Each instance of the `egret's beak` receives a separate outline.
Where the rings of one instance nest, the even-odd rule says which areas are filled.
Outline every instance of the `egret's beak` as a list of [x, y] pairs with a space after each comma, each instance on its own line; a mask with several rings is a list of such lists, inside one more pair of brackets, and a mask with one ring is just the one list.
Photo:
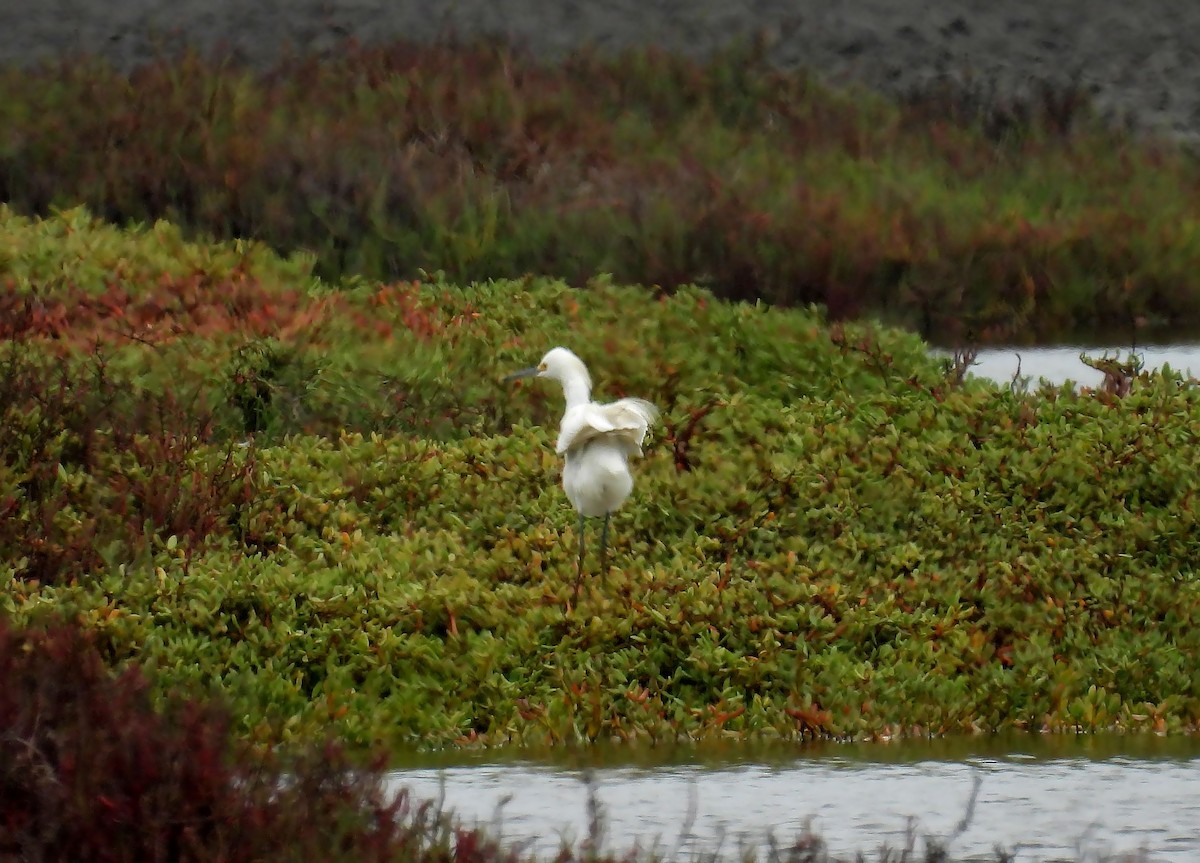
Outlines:
[[534, 366], [511, 373], [504, 378], [504, 382], [510, 382], [514, 380], [538, 375], [540, 371], [540, 367]]

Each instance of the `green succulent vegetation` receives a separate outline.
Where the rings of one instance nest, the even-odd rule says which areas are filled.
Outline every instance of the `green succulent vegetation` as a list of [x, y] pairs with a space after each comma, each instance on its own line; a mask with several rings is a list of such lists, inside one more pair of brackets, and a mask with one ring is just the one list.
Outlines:
[[186, 57], [147, 65], [126, 76], [88, 58], [0, 73], [0, 198], [30, 214], [83, 203], [112, 222], [167, 219], [199, 234], [220, 238], [255, 237], [279, 250], [310, 249], [324, 277], [417, 278], [419, 268], [440, 269], [456, 284], [535, 273], [582, 285], [596, 272], [610, 272], [617, 282], [661, 286], [706, 285], [718, 296], [800, 306], [820, 302], [834, 318], [882, 314], [942, 341], [1056, 337], [1102, 327], [1126, 334], [1143, 325], [1196, 326], [1200, 321], [1197, 165], [1193, 156], [1167, 143], [1139, 142], [1094, 114], [1083, 91], [1047, 89], [1026, 100], [998, 99], [983, 89], [926, 89], [900, 101], [827, 89], [804, 71], [771, 69], [749, 44], [702, 63], [651, 51], [608, 57], [584, 52], [547, 64], [503, 44], [400, 44], [287, 61], [269, 70], [253, 71], [225, 58]]
[[[193, 244], [165, 222], [120, 231], [77, 209], [36, 221], [0, 210], [3, 450], [0, 466], [0, 609], [18, 626], [63, 616], [93, 631], [109, 664], [143, 666], [157, 691], [214, 692], [229, 704], [238, 732], [258, 742], [309, 741], [331, 730], [351, 742], [428, 745], [759, 736], [877, 736], [1005, 729], [1192, 731], [1200, 714], [1196, 504], [1198, 389], [1169, 370], [1135, 375], [1125, 396], [1045, 387], [1033, 392], [957, 377], [913, 336], [867, 323], [829, 325], [818, 310], [726, 304], [691, 286], [665, 297], [596, 279], [583, 291], [551, 279], [498, 280], [457, 287], [435, 273], [419, 283], [315, 278], [312, 257], [280, 258], [258, 243]], [[665, 413], [638, 465], [634, 497], [614, 520], [609, 572], [591, 575], [579, 607], [567, 614], [577, 536], [552, 449], [562, 395], [549, 385], [502, 386], [502, 375], [564, 342], [591, 364], [599, 399], [633, 393], [653, 400]]]

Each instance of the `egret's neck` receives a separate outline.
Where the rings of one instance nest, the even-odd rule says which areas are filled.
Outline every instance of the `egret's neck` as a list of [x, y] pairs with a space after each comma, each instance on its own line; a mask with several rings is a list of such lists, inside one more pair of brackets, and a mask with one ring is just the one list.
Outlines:
[[590, 399], [590, 384], [583, 375], [570, 375], [562, 378], [562, 385], [566, 402], [566, 409], [570, 409], [587, 403]]

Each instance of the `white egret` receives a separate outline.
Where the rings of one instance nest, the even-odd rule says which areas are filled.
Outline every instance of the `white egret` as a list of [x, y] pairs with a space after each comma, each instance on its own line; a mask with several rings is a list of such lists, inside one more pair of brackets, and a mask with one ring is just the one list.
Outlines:
[[607, 539], [611, 515], [629, 496], [633, 483], [628, 461], [630, 455], [642, 456], [641, 446], [649, 426], [658, 418], [659, 412], [654, 404], [639, 398], [625, 398], [602, 404], [591, 400], [591, 380], [586, 366], [576, 354], [564, 347], [555, 347], [546, 353], [538, 365], [507, 375], [506, 381], [535, 376], [556, 380], [562, 385], [566, 403], [556, 447], [557, 454], [564, 456], [563, 486], [567, 496], [579, 515], [579, 561], [574, 596], [577, 601], [582, 578], [585, 550], [584, 531], [586, 518], [603, 516], [600, 551], [600, 565], [602, 576], [605, 570]]

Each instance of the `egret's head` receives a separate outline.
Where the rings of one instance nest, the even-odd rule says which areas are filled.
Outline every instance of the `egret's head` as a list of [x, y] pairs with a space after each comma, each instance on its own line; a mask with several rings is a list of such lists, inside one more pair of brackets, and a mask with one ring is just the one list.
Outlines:
[[563, 347], [555, 347], [545, 354], [538, 365], [512, 373], [506, 377], [507, 381], [525, 377], [542, 377], [557, 380], [565, 385], [569, 382], [580, 380], [590, 386], [590, 377], [584, 364], [572, 351]]

